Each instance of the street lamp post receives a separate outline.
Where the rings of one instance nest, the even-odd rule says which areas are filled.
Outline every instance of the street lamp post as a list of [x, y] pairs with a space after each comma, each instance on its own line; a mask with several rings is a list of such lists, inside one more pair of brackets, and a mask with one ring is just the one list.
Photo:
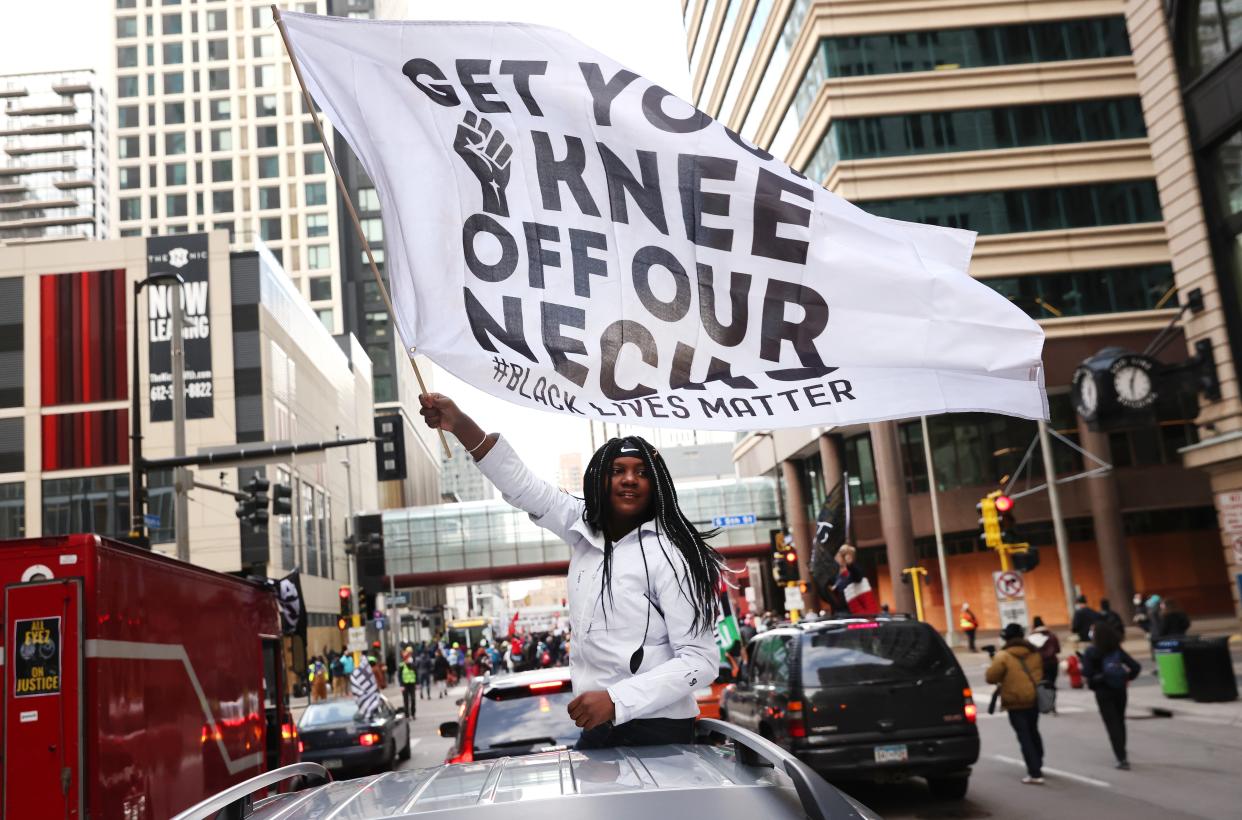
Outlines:
[[[179, 340], [181, 328], [180, 318], [182, 277], [176, 272], [155, 273], [134, 283], [131, 364], [130, 414], [131, 418], [131, 470], [130, 493], [131, 518], [130, 539], [138, 546], [149, 549], [150, 541], [146, 531], [146, 501], [143, 491], [145, 468], [142, 445], [142, 436], [140, 382], [139, 327], [141, 320], [139, 305], [140, 294], [147, 285], [164, 282], [173, 283], [177, 285], [174, 312], [174, 332]], [[173, 402], [184, 401], [184, 396], [173, 395]], [[180, 444], [184, 448], [184, 427], [180, 433]], [[179, 529], [185, 526], [179, 519], [174, 525]], [[178, 504], [177, 514], [182, 513]]]

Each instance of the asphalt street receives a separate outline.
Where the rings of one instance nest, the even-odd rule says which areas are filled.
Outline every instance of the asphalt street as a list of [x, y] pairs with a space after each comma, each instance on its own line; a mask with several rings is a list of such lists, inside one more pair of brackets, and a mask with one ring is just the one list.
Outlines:
[[[1085, 817], [1094, 820], [1144, 820], [1148, 818], [1222, 818], [1239, 816], [1238, 802], [1242, 780], [1242, 702], [1221, 706], [1223, 718], [1180, 714], [1170, 718], [1149, 717], [1149, 710], [1132, 709], [1128, 724], [1131, 771], [1115, 770], [1105, 731], [1089, 690], [1071, 690], [1062, 682], [1058, 698], [1059, 715], [1041, 717], [1040, 726], [1046, 749], [1045, 786], [1030, 786], [1019, 783], [1024, 770], [1018, 745], [1004, 712], [986, 715], [988, 686], [981, 679], [987, 656], [980, 655], [978, 661], [963, 660], [980, 704], [981, 757], [973, 772], [969, 795], [961, 801], [936, 801], [920, 779], [874, 786], [844, 785], [847, 790], [886, 818], [1014, 818], [1064, 820], [1068, 817]], [[456, 719], [463, 687], [457, 687], [444, 698], [420, 699], [412, 730], [412, 759], [400, 764], [401, 769], [441, 765], [452, 743], [436, 734], [440, 722]], [[1144, 674], [1134, 686], [1142, 689], [1159, 686], [1145, 658]], [[398, 689], [385, 692], [394, 705], [401, 703]]]

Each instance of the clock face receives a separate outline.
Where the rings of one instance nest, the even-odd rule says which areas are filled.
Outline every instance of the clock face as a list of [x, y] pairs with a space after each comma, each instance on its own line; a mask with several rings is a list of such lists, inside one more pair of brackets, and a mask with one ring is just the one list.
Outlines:
[[1084, 416], [1089, 416], [1095, 412], [1098, 406], [1098, 390], [1095, 380], [1091, 375], [1087, 375], [1080, 381], [1079, 388], [1079, 409]]
[[1115, 370], [1113, 376], [1113, 385], [1119, 402], [1128, 407], [1135, 408], [1145, 407], [1153, 402], [1155, 398], [1151, 376], [1144, 368], [1135, 364], [1127, 364]]

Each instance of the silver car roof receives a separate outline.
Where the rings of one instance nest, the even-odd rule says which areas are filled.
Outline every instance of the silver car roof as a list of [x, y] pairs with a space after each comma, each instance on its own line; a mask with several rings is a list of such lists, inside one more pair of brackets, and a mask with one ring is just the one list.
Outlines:
[[[327, 784], [313, 789], [269, 799], [257, 805], [250, 820], [303, 820], [307, 818], [336, 818], [354, 820], [409, 817], [433, 811], [446, 818], [546, 819], [550, 812], [570, 812], [574, 817], [611, 818], [705, 816], [718, 820], [729, 818], [801, 818], [806, 816], [791, 781], [771, 768], [741, 765], [728, 748], [696, 745], [553, 752], [400, 772]], [[573, 801], [550, 805], [548, 800]]]

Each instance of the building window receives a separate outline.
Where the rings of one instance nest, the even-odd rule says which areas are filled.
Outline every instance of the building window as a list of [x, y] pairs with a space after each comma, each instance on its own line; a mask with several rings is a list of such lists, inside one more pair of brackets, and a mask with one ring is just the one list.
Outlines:
[[265, 241], [279, 240], [282, 234], [281, 229], [281, 219], [278, 217], [268, 217], [260, 219], [260, 238]]
[[232, 134], [231, 129], [212, 129], [210, 141], [212, 151], [220, 151], [231, 150], [233, 145]]
[[326, 184], [321, 182], [314, 183], [305, 183], [305, 204], [309, 206], [322, 205], [326, 204], [327, 200], [326, 191]]
[[138, 63], [138, 51], [137, 46], [125, 46], [117, 48], [117, 68], [130, 68], [137, 67]]
[[332, 299], [332, 278], [328, 276], [317, 276], [309, 278], [309, 295], [311, 301], [325, 301]]
[[167, 217], [182, 217], [188, 215], [188, 211], [187, 196], [183, 194], [166, 195], [165, 205]]
[[271, 125], [267, 126], [255, 126], [256, 140], [256, 147], [261, 148], [269, 148], [278, 146], [278, 126]]
[[140, 140], [138, 136], [120, 137], [118, 143], [118, 156], [123, 159], [128, 158], [137, 158], [140, 154]]
[[116, 23], [117, 38], [125, 38], [137, 36], [137, 18], [130, 16], [118, 17]]
[[258, 157], [256, 161], [257, 165], [257, 176], [260, 178], [271, 178], [279, 176], [279, 158], [275, 155]]
[[266, 88], [275, 86], [275, 65], [262, 65], [254, 67], [254, 80], [256, 88]]
[[174, 14], [164, 14], [162, 17], [162, 33], [166, 35], [171, 34], [180, 34], [183, 30], [182, 18], [179, 12]]
[[163, 45], [163, 63], [167, 65], [179, 64], [183, 63], [183, 47], [181, 43], [167, 43]]
[[118, 128], [139, 127], [139, 110], [137, 106], [131, 105], [118, 107]]
[[213, 213], [226, 213], [234, 210], [234, 196], [232, 191], [212, 191], [212, 207]]
[[165, 94], [176, 94], [183, 93], [185, 89], [184, 76], [184, 72], [172, 72], [163, 74], [163, 90]]
[[383, 239], [383, 230], [381, 218], [365, 218], [360, 220], [361, 227], [368, 242], [381, 242]]
[[1124, 182], [884, 200], [865, 201], [856, 203], [865, 210], [878, 216], [972, 230], [985, 234], [995, 234], [1093, 227], [1108, 225], [1159, 222], [1162, 218], [1155, 184], [1148, 179]]
[[217, 182], [231, 181], [233, 178], [233, 163], [231, 159], [220, 159], [211, 161], [212, 181]]
[[116, 0], [115, 8], [120, 9], [132, 9], [136, 8], [137, 0]]
[[168, 125], [185, 123], [185, 104], [180, 101], [175, 103], [166, 103], [164, 106], [164, 124]]
[[165, 166], [166, 184], [170, 186], [183, 185], [187, 183], [187, 165], [182, 161], [177, 163], [169, 163]]
[[271, 57], [276, 55], [274, 38], [270, 35], [258, 35], [253, 38], [253, 56], [258, 57]]
[[317, 174], [325, 172], [325, 160], [323, 152], [308, 152], [303, 156], [304, 168], [304, 173], [309, 174]]
[[167, 155], [178, 155], [186, 153], [186, 136], [184, 132], [178, 132], [165, 134], [165, 149], [164, 153]]
[[358, 208], [361, 211], [376, 211], [380, 210], [380, 206], [376, 190], [372, 187], [359, 187], [357, 196]]
[[268, 117], [277, 115], [277, 100], [276, 95], [272, 94], [260, 95], [255, 98], [255, 117]]
[[208, 76], [208, 91], [226, 90], [230, 88], [229, 69], [223, 68], [221, 69], [212, 69], [207, 72]]
[[308, 238], [314, 238], [323, 237], [328, 235], [328, 214], [308, 214], [306, 217], [306, 234]]
[[866, 434], [845, 438], [845, 454], [846, 470], [849, 476], [849, 487], [851, 506], [878, 503], [878, 493], [870, 437]]
[[43, 509], [43, 535], [48, 536], [87, 532], [100, 534], [116, 538], [126, 537], [129, 530], [129, 476], [125, 473], [108, 475], [61, 479], [47, 479], [42, 481]]
[[1233, 50], [1242, 44], [1242, 11], [1236, 2], [1222, 2], [1207, 0], [1202, 2], [1191, 2], [1183, 3], [1185, 17], [1176, 28], [1181, 30], [1183, 42], [1178, 44], [1185, 82], [1192, 82], [1217, 65]]
[[[377, 266], [383, 266], [385, 259], [384, 248], [372, 248], [372, 256]], [[360, 257], [360, 263], [365, 266], [370, 264], [364, 249], [359, 255]]]
[[303, 123], [302, 128], [302, 142], [307, 144], [311, 143], [315, 143], [319, 141], [318, 132], [313, 122], [308, 121]]
[[365, 336], [364, 341], [369, 342], [388, 339], [391, 327], [387, 311], [366, 312], [365, 317], [364, 332]]
[[373, 384], [373, 402], [391, 402], [396, 400], [396, 391], [393, 376], [390, 374], [375, 374]]
[[228, 47], [228, 39], [216, 39], [207, 41], [207, 59], [211, 61], [222, 60], [226, 60], [229, 58]]
[[807, 177], [822, 182], [837, 161], [946, 152], [1012, 148], [1028, 146], [1141, 138], [1147, 134], [1138, 98], [1111, 99], [849, 119], [835, 119], [830, 124], [806, 169]]
[[118, 169], [118, 180], [120, 189], [125, 190], [141, 188], [141, 169], [138, 165], [137, 166], [123, 167]]
[[228, 26], [227, 21], [227, 11], [223, 10], [214, 10], [206, 12], [206, 31], [210, 32], [221, 31], [226, 31]]
[[1149, 310], [1159, 307], [1178, 307], [1177, 299], [1169, 295], [1174, 283], [1171, 267], [1166, 264], [1148, 266], [1048, 273], [1037, 273], [1018, 276], [990, 278], [980, 280], [1005, 296], [1035, 319]]
[[315, 511], [313, 486], [304, 481], [300, 481], [300, 500], [299, 511], [303, 524], [304, 539], [303, 544], [308, 575], [318, 575], [318, 530], [314, 516]]
[[335, 333], [334, 324], [334, 312], [332, 308], [323, 308], [314, 310], [317, 316], [325, 328], [331, 333]]
[[117, 81], [117, 94], [118, 98], [126, 98], [139, 96], [139, 81], [137, 76], [120, 76]]
[[137, 220], [142, 218], [141, 197], [123, 197], [118, 200], [120, 220]]
[[[297, 563], [294, 551], [291, 514], [277, 517], [279, 532], [281, 555], [281, 566], [287, 570], [293, 569]], [[291, 475], [285, 470], [277, 468], [276, 473], [276, 483], [291, 487]]]
[[330, 267], [330, 257], [328, 245], [315, 245], [307, 247], [307, 252], [308, 268], [314, 270], [325, 269]]
[[25, 498], [24, 494], [25, 484], [19, 481], [10, 483], [0, 484], [0, 538], [12, 539], [25, 537]]
[[258, 200], [260, 209], [275, 209], [281, 207], [280, 186], [270, 186], [258, 188]]
[[227, 98], [209, 100], [209, 119], [215, 121], [231, 119], [231, 99]]

